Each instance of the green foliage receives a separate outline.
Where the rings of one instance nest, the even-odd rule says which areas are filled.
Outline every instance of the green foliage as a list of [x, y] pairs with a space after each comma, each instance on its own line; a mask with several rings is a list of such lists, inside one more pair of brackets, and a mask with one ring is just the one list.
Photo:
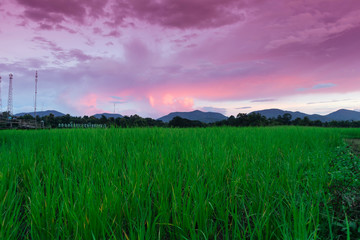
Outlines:
[[[342, 143], [342, 135], [349, 132], [341, 129], [283, 127], [266, 128], [214, 128], [180, 129], [148, 128], [72, 129], [28, 131], [2, 131], [0, 137], [0, 239], [320, 239], [322, 220], [332, 225], [333, 211], [329, 203], [328, 185], [331, 177], [335, 179], [336, 173], [329, 173], [333, 166], [329, 163], [339, 152], [332, 151]], [[347, 212], [346, 229], [352, 233], [353, 217]]]
[[[276, 118], [267, 118], [258, 113], [248, 113], [250, 114], [240, 113], [235, 117], [231, 115], [228, 119], [212, 123], [205, 123], [195, 120], [190, 120], [179, 117], [173, 118], [169, 123], [165, 123], [160, 120], [156, 120], [151, 118], [143, 118], [137, 115], [126, 116], [114, 119], [114, 117], [106, 118], [103, 114], [99, 120], [93, 116], [73, 117], [68, 114], [60, 117], [56, 117], [52, 114], [42, 117], [37, 116], [37, 122], [43, 121], [46, 127], [56, 128], [65, 124], [68, 125], [81, 124], [85, 125], [90, 124], [100, 124], [110, 126], [126, 128], [132, 127], [179, 127], [183, 128], [193, 127], [234, 126], [238, 127], [261, 126], [285, 126], [289, 125], [298, 126], [334, 127], [360, 128], [360, 121], [340, 121], [322, 122], [319, 120], [311, 121], [308, 117], [292, 119], [291, 114], [287, 113], [280, 115]], [[27, 120], [33, 120], [32, 115], [26, 115], [17, 118]]]
[[199, 121], [195, 121], [182, 118], [177, 116], [178, 117], [175, 117], [169, 122], [169, 126], [172, 127], [178, 127], [182, 128], [189, 127], [205, 127], [206, 125], [206, 124]]
[[332, 220], [331, 218], [332, 223], [330, 227], [335, 239], [360, 239], [360, 162], [359, 157], [355, 156], [349, 145], [344, 144], [336, 148], [337, 155], [330, 163], [330, 176], [331, 180], [329, 184], [329, 197], [328, 205], [333, 215]]

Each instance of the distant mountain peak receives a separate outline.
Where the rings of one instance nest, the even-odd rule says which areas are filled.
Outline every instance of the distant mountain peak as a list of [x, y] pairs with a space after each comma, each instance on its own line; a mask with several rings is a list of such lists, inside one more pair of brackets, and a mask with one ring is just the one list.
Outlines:
[[116, 118], [120, 118], [124, 117], [120, 114], [112, 113], [99, 113], [101, 114], [97, 114], [91, 115], [94, 117], [99, 119], [103, 116], [107, 117], [105, 118], [110, 118], [112, 117], [116, 119]]
[[[37, 116], [42, 117], [47, 116], [51, 114], [52, 114], [56, 117], [60, 117], [66, 115], [63, 113], [59, 112], [55, 110], [48, 110], [44, 111], [37, 111], [36, 114]], [[15, 116], [19, 117], [22, 116], [27, 115], [27, 114], [32, 116], [33, 118], [34, 116], [34, 112], [21, 112], [23, 113], [18, 113], [13, 116]]]
[[278, 109], [264, 109], [266, 110], [255, 111], [252, 113], [258, 113], [268, 118], [277, 118], [278, 115], [282, 115], [286, 113], [288, 113], [292, 115], [292, 119], [308, 117], [310, 120], [314, 121], [319, 120], [323, 122], [338, 121], [360, 121], [360, 112], [346, 109], [340, 109], [331, 113], [326, 115], [312, 114], [308, 114], [297, 111], [295, 112]]
[[203, 112], [199, 110], [193, 110], [195, 111], [187, 112], [173, 112], [158, 119], [164, 122], [170, 122], [173, 118], [178, 116], [179, 117], [190, 120], [195, 120], [206, 123], [211, 123], [227, 119], [227, 117], [220, 113], [214, 112]]

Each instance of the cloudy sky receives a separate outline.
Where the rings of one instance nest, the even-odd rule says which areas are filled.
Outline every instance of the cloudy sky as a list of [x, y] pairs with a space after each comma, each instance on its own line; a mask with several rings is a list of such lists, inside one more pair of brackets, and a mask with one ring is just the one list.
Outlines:
[[220, 112], [229, 116], [267, 108], [278, 108], [324, 114], [342, 108], [358, 110], [360, 106], [360, 0], [154, 0], [0, 0], [0, 74], [2, 78], [2, 109], [7, 109], [8, 73], [14, 73], [14, 113], [33, 110], [35, 69], [39, 71], [38, 96], [38, 110], [54, 109], [75, 115], [89, 115], [101, 112], [115, 112], [125, 115], [136, 114], [145, 117], [158, 117], [173, 111], [203, 110]]

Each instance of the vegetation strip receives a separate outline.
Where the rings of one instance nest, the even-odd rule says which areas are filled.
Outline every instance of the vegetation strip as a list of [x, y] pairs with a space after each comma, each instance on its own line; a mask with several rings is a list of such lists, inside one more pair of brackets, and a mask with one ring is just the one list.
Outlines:
[[[360, 121], [350, 121], [346, 120], [334, 121], [335, 120], [328, 121], [312, 120], [308, 117], [300, 118], [299, 117], [293, 118], [291, 114], [287, 113], [279, 115], [275, 118], [268, 118], [258, 113], [253, 112], [248, 114], [240, 113], [236, 116], [230, 116], [229, 118], [222, 120], [218, 120], [209, 118], [202, 122], [198, 120], [191, 120], [177, 116], [168, 122], [164, 122], [161, 120], [157, 120], [150, 118], [143, 118], [135, 114], [135, 115], [120, 117], [107, 117], [104, 115], [98, 118], [92, 116], [74, 117], [69, 115], [59, 116], [55, 117], [52, 113], [46, 116], [41, 117], [37, 116], [36, 120], [39, 126], [43, 123], [45, 128], [84, 128], [105, 127], [107, 126], [127, 128], [132, 127], [177, 127], [181, 128], [200, 127], [241, 126], [245, 127], [252, 126], [284, 126], [288, 125], [297, 126], [337, 127], [347, 127], [356, 128], [360, 127]], [[34, 117], [28, 114], [22, 116], [16, 117], [20, 120], [27, 122], [34, 122]], [[9, 122], [6, 120], [1, 121], [1, 115], [0, 118], [0, 128], [9, 128]], [[7, 119], [6, 113], [4, 116]]]

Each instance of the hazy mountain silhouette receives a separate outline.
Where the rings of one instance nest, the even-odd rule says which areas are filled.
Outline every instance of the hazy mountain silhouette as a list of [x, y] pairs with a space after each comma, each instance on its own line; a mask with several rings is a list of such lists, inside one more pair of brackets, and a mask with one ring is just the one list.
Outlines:
[[292, 115], [292, 120], [296, 119], [297, 118], [301, 118], [308, 117], [311, 121], [319, 120], [323, 122], [329, 122], [334, 120], [337, 121], [360, 121], [360, 112], [355, 111], [351, 110], [341, 109], [334, 112], [326, 115], [312, 114], [308, 114], [297, 111], [295, 112], [278, 109], [264, 109], [266, 110], [255, 111], [252, 113], [258, 113], [268, 118], [277, 118], [278, 115], [282, 115], [288, 113]]
[[[312, 114], [307, 114], [302, 112], [296, 111], [297, 112], [283, 110], [279, 109], [266, 109], [262, 110], [251, 112], [253, 113], [258, 113], [268, 118], [276, 118], [280, 115], [281, 116], [287, 113], [291, 114], [293, 121], [297, 118], [301, 118], [308, 117], [311, 121], [319, 120], [323, 122], [338, 121], [360, 121], [360, 112], [351, 110], [341, 109], [326, 115]], [[204, 112], [197, 110], [190, 112], [173, 112], [157, 119], [166, 122], [170, 122], [174, 117], [179, 116], [179, 117], [191, 120], [196, 120], [200, 121], [204, 123], [211, 123], [227, 119], [227, 117], [220, 113], [214, 112]], [[55, 110], [37, 111], [36, 115], [40, 117], [47, 116], [52, 114], [56, 117], [60, 117], [66, 114], [59, 112]], [[113, 117], [114, 118], [120, 118], [124, 117], [120, 114], [104, 113], [92, 115], [96, 118], [100, 119], [103, 114], [107, 118]], [[28, 114], [34, 117], [34, 112], [25, 112], [14, 114], [18, 117]]]
[[347, 121], [345, 120], [354, 121], [360, 121], [360, 112], [349, 110], [343, 109], [341, 109], [327, 115], [326, 116], [331, 119], [337, 121]]
[[108, 113], [103, 113], [99, 114], [91, 115], [94, 117], [100, 119], [102, 116], [103, 115], [107, 118], [108, 118], [112, 117], [116, 119], [116, 118], [120, 118], [124, 117], [120, 114]]
[[164, 122], [168, 122], [172, 120], [173, 118], [177, 116], [185, 119], [192, 120], [197, 120], [201, 122], [207, 123], [211, 123], [223, 120], [225, 120], [229, 117], [227, 117], [222, 114], [214, 112], [204, 112], [197, 110], [190, 112], [174, 112], [157, 119]]
[[[45, 111], [40, 111], [36, 112], [36, 115], [40, 117], [48, 116], [48, 115], [52, 114], [56, 117], [60, 117], [66, 115], [62, 113], [55, 110], [47, 110]], [[32, 115], [30, 116], [34, 117], [34, 112], [28, 112], [24, 113], [25, 112], [21, 113], [18, 113], [14, 115], [18, 117], [23, 116], [27, 114]]]

